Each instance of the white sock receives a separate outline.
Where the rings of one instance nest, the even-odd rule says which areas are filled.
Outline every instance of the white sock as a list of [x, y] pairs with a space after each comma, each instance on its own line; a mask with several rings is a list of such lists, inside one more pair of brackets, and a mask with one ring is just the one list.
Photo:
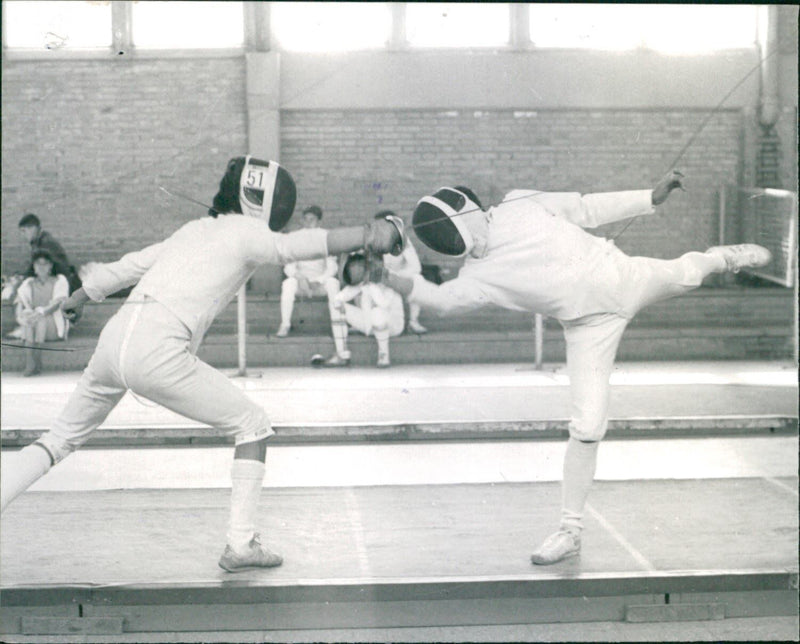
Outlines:
[[375, 331], [374, 334], [377, 344], [379, 357], [385, 355], [386, 359], [388, 360], [390, 356], [389, 345], [389, 334], [388, 330], [383, 330], [379, 331]]
[[13, 460], [2, 468], [2, 479], [0, 483], [0, 512], [4, 511], [6, 506], [50, 470], [51, 466], [51, 459], [49, 453], [39, 445], [31, 444], [22, 449]]
[[256, 530], [256, 517], [265, 470], [265, 464], [261, 461], [234, 458], [231, 473], [232, 484], [229, 529], [227, 535], [228, 544], [235, 550], [240, 551], [249, 544]]
[[280, 309], [281, 315], [281, 326], [289, 327], [291, 325], [291, 321], [295, 300], [296, 289], [284, 286], [281, 293]]
[[331, 320], [331, 330], [335, 345], [336, 352], [340, 357], [350, 359], [350, 353], [348, 349], [348, 338], [349, 332], [344, 305], [339, 306], [333, 306], [329, 307], [329, 311]]
[[599, 442], [585, 443], [570, 437], [567, 447], [564, 460], [562, 490], [562, 513], [560, 529], [579, 534], [583, 527], [583, 511], [595, 474]]

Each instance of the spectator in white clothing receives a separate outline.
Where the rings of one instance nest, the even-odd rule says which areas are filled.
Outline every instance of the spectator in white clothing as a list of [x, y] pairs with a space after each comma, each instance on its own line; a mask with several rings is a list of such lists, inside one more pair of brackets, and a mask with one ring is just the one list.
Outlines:
[[343, 312], [349, 328], [368, 336], [374, 336], [378, 346], [377, 368], [388, 368], [391, 364], [390, 359], [389, 338], [400, 335], [404, 328], [404, 311], [402, 297], [395, 291], [380, 282], [374, 283], [367, 281], [367, 261], [364, 253], [354, 253], [349, 256], [343, 268], [343, 279], [346, 285], [336, 297], [336, 304]]
[[[309, 297], [327, 295], [329, 310], [332, 305], [333, 301], [340, 289], [339, 281], [337, 277], [338, 269], [337, 259], [331, 255], [327, 257], [297, 261], [286, 264], [283, 269], [286, 276], [282, 283], [281, 292], [281, 303], [280, 307], [281, 319], [280, 325], [275, 336], [280, 338], [287, 337], [292, 327], [291, 322], [296, 296]], [[319, 206], [313, 205], [306, 208], [302, 214], [302, 226], [306, 229], [319, 228], [323, 213]]]
[[[390, 254], [384, 255], [383, 260], [385, 268], [397, 274], [411, 278], [415, 275], [421, 275], [422, 267], [417, 253], [409, 238], [407, 239], [403, 252], [398, 257]], [[429, 330], [418, 321], [421, 309], [419, 303], [406, 300], [408, 307], [408, 330], [416, 334], [423, 334]], [[397, 216], [395, 212], [390, 210], [384, 210], [375, 215], [376, 220], [388, 216]]]
[[16, 296], [15, 305], [16, 319], [22, 330], [22, 337], [26, 346], [26, 365], [23, 375], [28, 377], [40, 374], [42, 367], [41, 350], [39, 346], [42, 342], [66, 339], [69, 327], [69, 323], [60, 308], [61, 303], [69, 297], [69, 282], [63, 274], [54, 274], [54, 261], [47, 250], [35, 250], [32, 255], [32, 266], [35, 276], [25, 278], [19, 286]]

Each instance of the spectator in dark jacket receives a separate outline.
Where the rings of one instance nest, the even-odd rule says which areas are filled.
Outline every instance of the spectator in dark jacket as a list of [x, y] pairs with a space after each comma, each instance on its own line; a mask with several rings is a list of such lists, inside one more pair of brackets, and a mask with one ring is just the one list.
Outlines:
[[[46, 251], [52, 260], [54, 274], [60, 274], [65, 276], [69, 283], [71, 293], [81, 286], [81, 281], [74, 267], [70, 263], [62, 245], [49, 233], [42, 229], [40, 221], [36, 214], [28, 213], [21, 218], [18, 225], [21, 233], [30, 245], [31, 257], [38, 251]], [[35, 276], [32, 260], [23, 273], [26, 278]]]

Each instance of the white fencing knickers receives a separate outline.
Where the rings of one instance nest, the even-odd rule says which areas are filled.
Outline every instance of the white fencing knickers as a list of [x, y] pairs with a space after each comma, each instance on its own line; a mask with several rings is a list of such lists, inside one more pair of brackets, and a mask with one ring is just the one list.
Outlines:
[[567, 349], [567, 373], [569, 378], [571, 403], [569, 432], [572, 438], [583, 441], [600, 441], [606, 433], [608, 408], [610, 396], [610, 377], [613, 371], [618, 347], [624, 331], [637, 312], [650, 304], [684, 294], [700, 286], [705, 277], [719, 270], [719, 261], [705, 253], [691, 252], [672, 260], [665, 260], [642, 257], [629, 257], [620, 253], [615, 260], [620, 262], [621, 274], [619, 300], [622, 306], [615, 313], [597, 313], [574, 320], [562, 321]]
[[265, 411], [251, 400], [223, 374], [197, 358], [191, 351], [191, 335], [187, 327], [163, 305], [146, 296], [143, 301], [125, 303], [102, 331], [95, 352], [66, 405], [48, 433], [36, 441], [47, 447], [56, 463], [82, 445], [93, 431], [103, 422], [128, 389], [137, 395], [146, 398], [190, 419], [221, 429], [234, 436], [237, 445], [257, 441], [275, 434]]

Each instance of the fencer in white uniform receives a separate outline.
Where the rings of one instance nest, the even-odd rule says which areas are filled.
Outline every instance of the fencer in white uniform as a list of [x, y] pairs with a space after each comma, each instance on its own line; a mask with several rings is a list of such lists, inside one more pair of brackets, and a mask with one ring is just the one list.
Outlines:
[[263, 482], [267, 438], [274, 433], [267, 414], [225, 376], [196, 357], [196, 351], [215, 316], [222, 311], [258, 266], [328, 256], [368, 247], [374, 252], [402, 252], [402, 222], [375, 222], [364, 227], [304, 230], [286, 234], [279, 233], [292, 215], [296, 198], [295, 184], [288, 172], [277, 164], [249, 157], [231, 159], [208, 217], [189, 222], [165, 240], [124, 256], [118, 262], [96, 265], [77, 290], [61, 306], [69, 316], [78, 313], [87, 300], [97, 301], [122, 288], [136, 284], [128, 299], [101, 332], [95, 352], [66, 405], [47, 433], [21, 451], [2, 473], [2, 509], [43, 475], [84, 443], [118, 403], [127, 390], [192, 419], [222, 429], [235, 437], [230, 519], [226, 546], [218, 565], [230, 572], [280, 565], [282, 558], [261, 544], [256, 529], [257, 507]]
[[521, 189], [508, 193], [500, 204], [484, 211], [478, 198], [467, 187], [445, 188], [420, 200], [412, 217], [416, 235], [432, 249], [451, 256], [467, 256], [457, 278], [436, 286], [419, 276], [410, 279], [387, 272], [383, 276], [387, 284], [423, 306], [443, 314], [460, 314], [491, 304], [514, 310], [536, 312], [558, 319], [564, 329], [567, 351], [567, 371], [570, 382], [569, 437], [563, 469], [561, 523], [558, 531], [546, 539], [530, 560], [537, 565], [554, 563], [579, 552], [585, 502], [594, 477], [598, 446], [606, 431], [611, 372], [622, 333], [635, 314], [646, 305], [696, 289], [709, 274], [767, 265], [772, 259], [768, 249], [752, 244], [714, 247], [702, 252], [691, 252], [672, 260], [627, 256], [611, 242], [582, 230], [635, 216], [651, 214], [681, 184], [682, 174], [672, 171], [652, 189], [598, 194], [552, 193]]

